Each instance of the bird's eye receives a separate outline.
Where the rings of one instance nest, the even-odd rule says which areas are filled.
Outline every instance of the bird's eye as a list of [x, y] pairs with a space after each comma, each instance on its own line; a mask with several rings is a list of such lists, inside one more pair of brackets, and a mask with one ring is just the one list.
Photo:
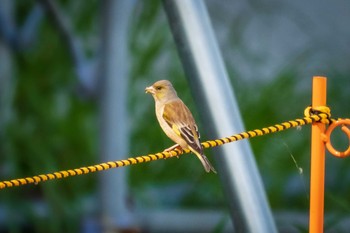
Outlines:
[[157, 86], [156, 89], [157, 91], [158, 89], [158, 91], [162, 89], [162, 87], [161, 86]]

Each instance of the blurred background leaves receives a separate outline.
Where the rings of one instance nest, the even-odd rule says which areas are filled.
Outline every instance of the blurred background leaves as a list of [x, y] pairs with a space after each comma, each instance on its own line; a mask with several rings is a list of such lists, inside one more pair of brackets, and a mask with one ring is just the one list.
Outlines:
[[[350, 32], [346, 24], [350, 16], [349, 3], [339, 0], [332, 3], [325, 1], [294, 2], [284, 1], [213, 1], [207, 0], [207, 4], [212, 21], [241, 110], [246, 128], [253, 129], [296, 118], [302, 117], [303, 109], [311, 103], [311, 76], [321, 74], [328, 76], [328, 102], [334, 117], [349, 117], [349, 47]], [[0, 74], [1, 109], [0, 116], [0, 170], [1, 180], [33, 175], [94, 164], [98, 161], [98, 132], [96, 95], [84, 91], [77, 75], [72, 58], [56, 27], [43, 15], [36, 28], [32, 26], [34, 40], [21, 44], [20, 30], [38, 2], [17, 0], [11, 3], [1, 2], [0, 7], [11, 5], [12, 22], [1, 20], [0, 55], [1, 59]], [[196, 116], [196, 108], [191, 97], [161, 3], [157, 1], [135, 1], [130, 31], [129, 50], [131, 54], [129, 100], [131, 139], [130, 157], [163, 150], [172, 144], [157, 125], [152, 98], [144, 94], [144, 87], [160, 79], [168, 79], [172, 81], [180, 96]], [[97, 178], [93, 174], [59, 181], [51, 181], [41, 185], [2, 190], [0, 194], [0, 212], [1, 230], [5, 232], [21, 232], [26, 229], [35, 232], [77, 232], [81, 229], [85, 216], [96, 214], [98, 207], [91, 201], [96, 194]], [[135, 208], [204, 208], [226, 210], [227, 206], [218, 177], [206, 175], [194, 157], [185, 155], [178, 159], [172, 159], [134, 166], [129, 173], [130, 204]], [[251, 142], [273, 211], [279, 211], [307, 213], [308, 206], [310, 126], [254, 139]], [[61, 1], [56, 1], [68, 18], [75, 36], [79, 38], [86, 57], [93, 60], [99, 57], [96, 51], [100, 32], [99, 1]], [[350, 177], [348, 159], [340, 160], [327, 155], [327, 166], [325, 211], [334, 215], [326, 224], [327, 229], [335, 229], [349, 213], [350, 205], [348, 198]], [[7, 28], [16, 28], [9, 35]], [[338, 135], [333, 141], [341, 140], [342, 135]], [[209, 158], [215, 155], [208, 151]], [[294, 226], [305, 230], [305, 226]]]

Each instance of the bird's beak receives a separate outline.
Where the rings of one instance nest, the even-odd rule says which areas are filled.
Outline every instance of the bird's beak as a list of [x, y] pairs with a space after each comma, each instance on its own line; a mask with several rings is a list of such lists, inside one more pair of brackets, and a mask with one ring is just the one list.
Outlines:
[[153, 87], [151, 86], [145, 88], [145, 93], [147, 93], [154, 94], [155, 92]]

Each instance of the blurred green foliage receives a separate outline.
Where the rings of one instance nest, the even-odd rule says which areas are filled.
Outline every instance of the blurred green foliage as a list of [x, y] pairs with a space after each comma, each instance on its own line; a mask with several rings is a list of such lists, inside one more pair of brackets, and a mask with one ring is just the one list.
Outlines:
[[[40, 29], [40, 34], [34, 47], [29, 50], [17, 53], [14, 59], [15, 67], [15, 93], [12, 105], [14, 115], [4, 130], [6, 136], [0, 141], [1, 180], [27, 176], [95, 164], [98, 160], [98, 108], [94, 100], [80, 97], [77, 87], [77, 82], [67, 50], [57, 32], [46, 19]], [[155, 119], [153, 99], [144, 94], [144, 87], [160, 79], [169, 79], [174, 83], [179, 95], [199, 119], [192, 99], [187, 87], [186, 81], [166, 19], [160, 4], [148, 4], [139, 1], [135, 6], [130, 33], [131, 63], [129, 101], [131, 140], [130, 157], [160, 151], [173, 144], [163, 133]], [[11, 232], [19, 232], [23, 230], [20, 223], [30, 223], [30, 229], [35, 232], [78, 232], [82, 219], [86, 214], [85, 199], [95, 195], [97, 187], [97, 175], [87, 175], [63, 180], [51, 181], [35, 186], [8, 189], [0, 192], [0, 205], [6, 207], [6, 223]], [[130, 167], [129, 181], [131, 198], [137, 207], [210, 208], [227, 210], [227, 205], [218, 176], [205, 174], [195, 156], [185, 155], [180, 158], [154, 162]], [[308, 206], [310, 126], [306, 126], [299, 129], [293, 129], [289, 131], [250, 140], [267, 192], [273, 210], [302, 211], [307, 212]], [[311, 103], [311, 77], [307, 87], [300, 86], [298, 77], [301, 73], [293, 67], [302, 65], [295, 62], [267, 82], [263, 80], [252, 82], [236, 75], [234, 67], [227, 67], [237, 96], [246, 128], [251, 129], [259, 128], [292, 119], [302, 117], [303, 109]], [[349, 159], [340, 160], [327, 155], [326, 210], [339, 215], [349, 214], [350, 206], [348, 198], [350, 177], [348, 170]], [[95, 32], [98, 12], [98, 1], [87, 4], [80, 4], [69, 1], [61, 1], [77, 32], [84, 40], [87, 51], [95, 46], [96, 35], [91, 35], [91, 31]], [[330, 77], [329, 82], [328, 102], [335, 116], [347, 117], [348, 108], [344, 108], [344, 102], [350, 99], [350, 94], [344, 86], [348, 81], [347, 75], [332, 70], [326, 74]], [[33, 2], [19, 2], [18, 17], [29, 9]], [[41, 199], [48, 206], [38, 207]], [[209, 160], [216, 156], [208, 150]], [[334, 218], [328, 225], [332, 226], [337, 222]], [[206, 135], [202, 135], [203, 140], [208, 139]], [[26, 219], [17, 219], [22, 215]], [[206, 127], [198, 122], [201, 128]]]
[[[13, 116], [8, 123], [5, 129], [5, 137], [1, 140], [0, 153], [2, 176], [2, 180], [51, 172], [64, 169], [73, 168], [96, 163], [97, 159], [97, 134], [96, 105], [94, 101], [82, 99], [77, 92], [77, 81], [74, 76], [72, 63], [69, 58], [69, 54], [57, 32], [48, 20], [44, 20], [39, 31], [38, 40], [30, 50], [18, 52], [14, 58], [15, 67], [13, 81], [15, 89], [12, 106]], [[36, 232], [78, 232], [81, 219], [85, 211], [81, 204], [86, 196], [96, 189], [96, 177], [87, 174], [87, 176], [68, 179], [63, 182], [49, 182], [45, 185], [33, 186], [4, 190], [0, 193], [1, 206], [5, 208], [5, 225], [0, 228], [9, 228], [11, 232], [31, 231]], [[33, 2], [18, 1], [18, 12], [19, 16], [28, 12]], [[90, 4], [90, 11], [95, 8]]]

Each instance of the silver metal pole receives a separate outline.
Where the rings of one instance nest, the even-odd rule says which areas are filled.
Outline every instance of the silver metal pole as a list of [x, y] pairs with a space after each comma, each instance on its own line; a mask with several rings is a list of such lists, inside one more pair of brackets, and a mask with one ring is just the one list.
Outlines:
[[[134, 1], [114, 0], [105, 0], [101, 2], [102, 6], [102, 31], [101, 58], [99, 84], [100, 127], [100, 139], [101, 161], [110, 161], [122, 159], [128, 154], [129, 146], [129, 136], [127, 106], [128, 74], [128, 54], [127, 45], [129, 24]], [[116, 170], [107, 171], [100, 174], [100, 196], [102, 223], [102, 232], [109, 232], [122, 228], [129, 228], [133, 223], [133, 218], [126, 204], [127, 196], [127, 169], [114, 169]]]
[[[231, 85], [212, 29], [206, 7], [201, 0], [163, 0], [164, 6], [181, 59], [197, 104], [205, 126], [206, 134], [213, 138], [231, 135], [244, 130], [243, 124]], [[219, 174], [226, 191], [236, 232], [264, 232], [268, 233], [277, 232], [275, 224], [271, 213], [263, 186], [249, 143], [245, 141], [229, 144], [215, 149], [215, 160], [217, 161]]]

